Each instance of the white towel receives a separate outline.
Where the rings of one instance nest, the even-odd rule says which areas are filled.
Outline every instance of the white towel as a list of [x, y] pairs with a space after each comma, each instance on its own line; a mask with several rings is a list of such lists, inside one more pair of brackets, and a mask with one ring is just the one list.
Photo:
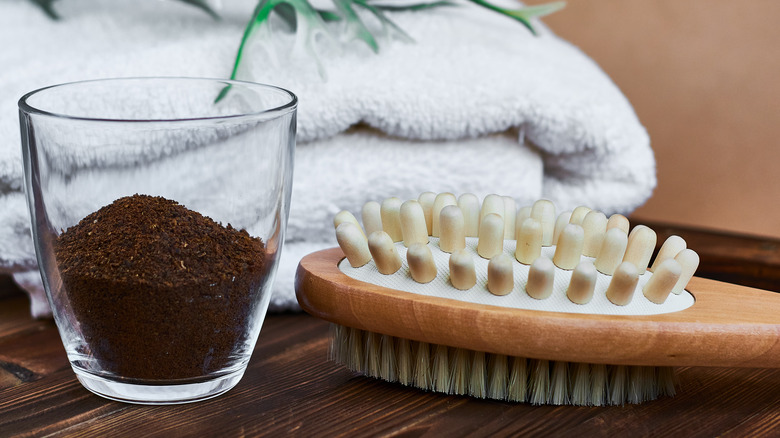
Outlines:
[[[292, 280], [298, 260], [308, 252], [335, 244], [331, 217], [342, 208], [357, 213], [364, 202], [391, 196], [411, 198], [423, 191], [473, 192], [481, 197], [491, 192], [514, 196], [520, 204], [542, 197], [553, 200], [560, 211], [584, 204], [608, 213], [632, 211], [649, 197], [655, 185], [655, 164], [649, 140], [629, 103], [607, 76], [585, 54], [542, 27], [537, 38], [511, 19], [465, 4], [457, 7], [387, 14], [416, 41], [412, 44], [388, 37], [379, 38], [380, 54], [373, 54], [361, 41], [321, 46], [320, 62], [328, 81], [322, 81], [316, 64], [306, 53], [293, 49], [291, 57], [268, 58], [269, 46], [277, 56], [295, 45], [295, 37], [275, 33], [271, 43], [261, 31], [249, 46], [239, 78], [287, 87], [299, 96], [298, 141], [292, 205], [287, 238], [272, 300], [272, 310], [296, 309]], [[22, 186], [22, 170], [16, 101], [25, 92], [50, 84], [104, 77], [137, 76], [228, 77], [238, 43], [255, 2], [248, 0], [225, 3], [218, 22], [196, 9], [171, 1], [93, 0], [56, 2], [63, 21], [52, 22], [26, 0], [7, 0], [0, 4], [0, 159], [0, 272], [14, 273], [18, 282], [33, 295], [33, 312], [38, 316], [46, 312], [35, 265]]]

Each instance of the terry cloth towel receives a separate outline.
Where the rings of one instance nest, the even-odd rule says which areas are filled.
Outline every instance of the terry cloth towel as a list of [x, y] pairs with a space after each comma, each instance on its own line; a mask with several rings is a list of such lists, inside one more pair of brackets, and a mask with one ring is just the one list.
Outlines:
[[[306, 35], [259, 32], [248, 46], [239, 78], [278, 85], [294, 92], [299, 96], [298, 141], [288, 233], [272, 298], [271, 310], [297, 309], [293, 288], [295, 269], [301, 256], [336, 243], [331, 218], [343, 208], [358, 214], [363, 203], [392, 196], [410, 200], [423, 191], [510, 195], [522, 206], [542, 197], [553, 200], [560, 212], [582, 204], [608, 213], [629, 213], [649, 197], [655, 185], [655, 163], [647, 134], [626, 98], [592, 60], [540, 24], [537, 38], [513, 20], [465, 3], [456, 7], [387, 14], [416, 41], [411, 43], [390, 35], [379, 37], [380, 53], [374, 54], [361, 41], [330, 41], [313, 34], [319, 47], [319, 64], [306, 52]], [[227, 2], [218, 10], [224, 19], [217, 21], [181, 2], [116, 0], [64, 1], [55, 3], [63, 20], [51, 21], [27, 0], [6, 0], [0, 4], [0, 189], [0, 272], [10, 273], [32, 295], [32, 311], [37, 317], [48, 313], [36, 267], [24, 194], [16, 101], [25, 92], [51, 84], [106, 77], [151, 76], [228, 77], [244, 27], [255, 3], [251, 0]], [[367, 19], [368, 25], [379, 31], [382, 26]], [[339, 24], [332, 24], [333, 34], [339, 34]]]

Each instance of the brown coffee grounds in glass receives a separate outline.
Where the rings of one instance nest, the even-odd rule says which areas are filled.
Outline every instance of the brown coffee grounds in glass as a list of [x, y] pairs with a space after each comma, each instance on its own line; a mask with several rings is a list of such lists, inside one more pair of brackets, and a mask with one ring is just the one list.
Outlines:
[[265, 277], [265, 247], [260, 239], [251, 237], [246, 231], [222, 225], [171, 200], [144, 195], [135, 195], [122, 198], [86, 217], [58, 237], [54, 245], [56, 259], [61, 275], [63, 288], [86, 343], [92, 351], [83, 352], [92, 356], [103, 370], [125, 378], [154, 380], [189, 379], [200, 377], [236, 365], [237, 355], [251, 346], [251, 329], [259, 301], [256, 297]]

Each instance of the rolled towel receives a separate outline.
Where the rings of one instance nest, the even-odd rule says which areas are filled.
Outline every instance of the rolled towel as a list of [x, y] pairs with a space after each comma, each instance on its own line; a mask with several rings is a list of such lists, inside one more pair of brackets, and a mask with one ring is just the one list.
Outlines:
[[[295, 36], [281, 33], [258, 34], [249, 45], [238, 78], [280, 85], [299, 95], [298, 140], [291, 211], [287, 237], [272, 300], [272, 310], [297, 309], [292, 285], [297, 262], [308, 252], [335, 244], [331, 217], [342, 208], [358, 213], [363, 202], [394, 196], [410, 199], [423, 191], [470, 192], [482, 196], [492, 192], [515, 197], [520, 205], [541, 197], [552, 199], [560, 211], [584, 204], [607, 213], [628, 213], [648, 199], [655, 185], [655, 164], [649, 140], [629, 103], [612, 82], [586, 55], [539, 24], [539, 37], [507, 18], [463, 3], [459, 7], [387, 14], [415, 40], [414, 44], [384, 36], [377, 55], [360, 42], [321, 46], [318, 66], [305, 52], [273, 60], [267, 53], [283, 53], [285, 47], [295, 46]], [[217, 21], [179, 2], [137, 2], [126, 0], [63, 1], [56, 4], [64, 20], [52, 22], [27, 0], [9, 0], [0, 5], [0, 97], [0, 272], [14, 273], [17, 281], [35, 297], [43, 296], [34, 274], [35, 264], [24, 197], [19, 134], [15, 103], [23, 93], [50, 84], [104, 77], [135, 76], [182, 76], [227, 77], [254, 0], [230, 2], [219, 11], [224, 19]], [[36, 316], [47, 306], [33, 297]]]

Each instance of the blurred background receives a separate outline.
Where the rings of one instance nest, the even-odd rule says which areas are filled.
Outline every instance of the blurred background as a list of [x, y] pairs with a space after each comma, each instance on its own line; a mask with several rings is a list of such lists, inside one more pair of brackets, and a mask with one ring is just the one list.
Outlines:
[[[636, 218], [775, 237], [780, 237], [780, 53], [780, 2], [773, 0], [754, 0], [742, 2], [723, 0], [676, 1], [568, 0], [567, 8], [543, 19], [557, 34], [580, 48], [597, 62], [631, 101], [641, 121], [648, 130], [657, 161], [658, 185], [651, 199], [633, 214]], [[544, 3], [548, 0], [532, 0], [528, 4]]]

